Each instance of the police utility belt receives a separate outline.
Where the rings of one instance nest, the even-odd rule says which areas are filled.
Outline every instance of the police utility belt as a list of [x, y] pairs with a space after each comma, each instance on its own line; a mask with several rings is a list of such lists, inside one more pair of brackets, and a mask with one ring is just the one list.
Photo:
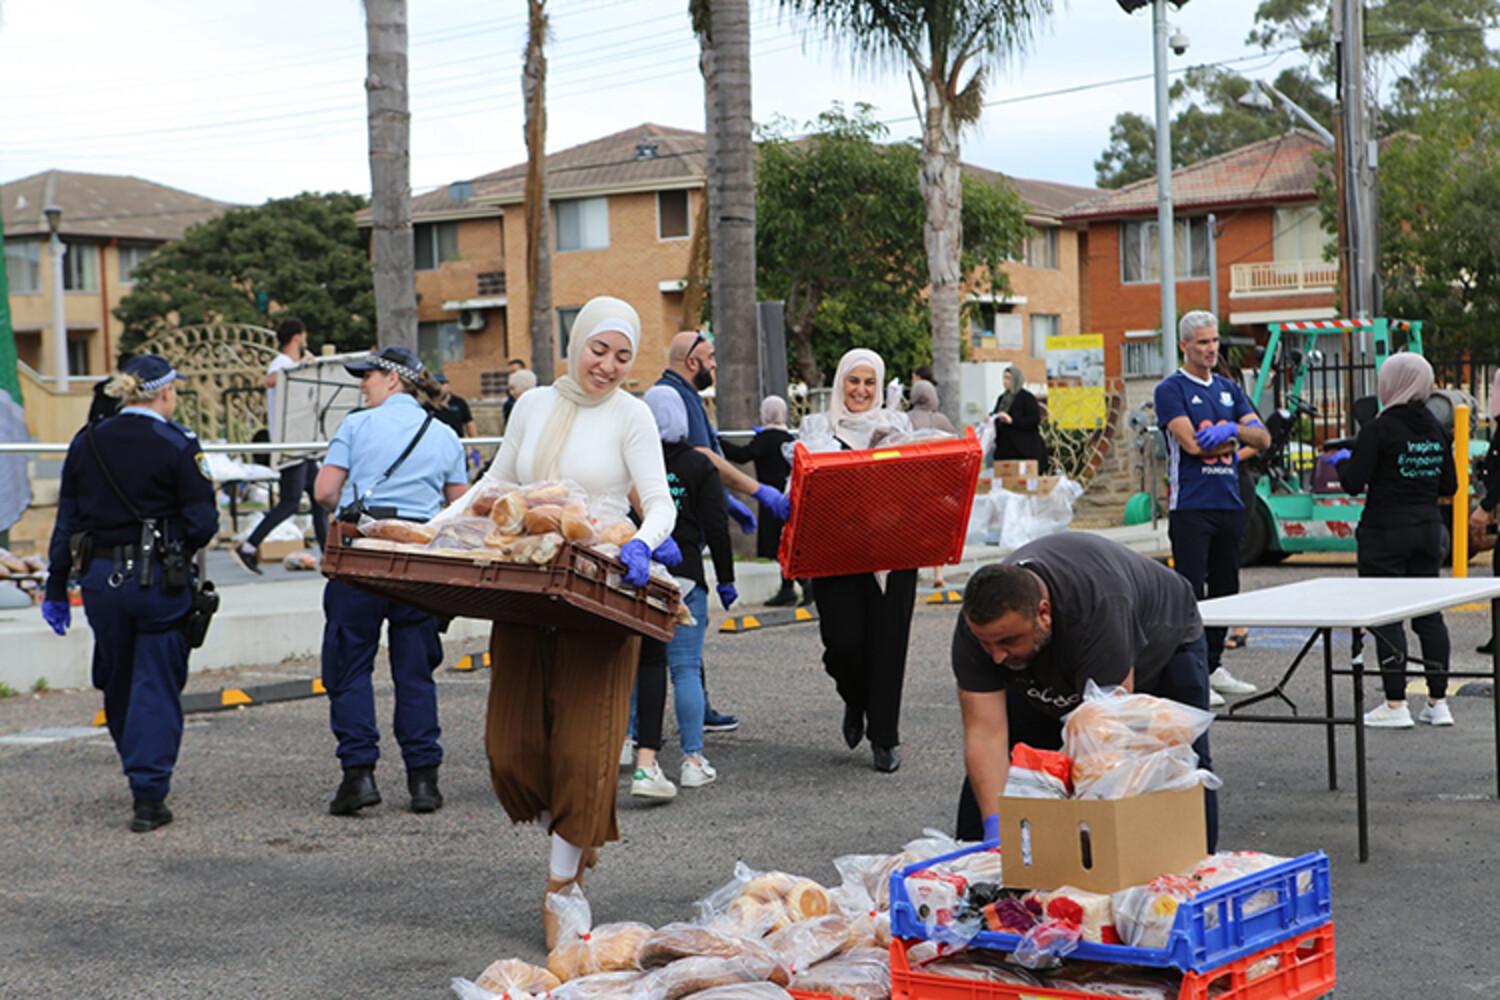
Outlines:
[[114, 566], [107, 582], [113, 588], [118, 588], [134, 574], [140, 588], [152, 587], [159, 563], [163, 589], [171, 591], [192, 587], [192, 600], [189, 613], [177, 623], [187, 636], [191, 648], [199, 648], [205, 641], [211, 619], [219, 607], [220, 599], [211, 580], [194, 580], [189, 550], [182, 540], [168, 540], [164, 524], [160, 519], [145, 517], [113, 477], [97, 444], [92, 424], [85, 431], [91, 451], [106, 483], [119, 501], [140, 524], [139, 542], [95, 550], [91, 536], [86, 532], [75, 533], [69, 537], [70, 556], [76, 571], [81, 572], [93, 558], [111, 558]]

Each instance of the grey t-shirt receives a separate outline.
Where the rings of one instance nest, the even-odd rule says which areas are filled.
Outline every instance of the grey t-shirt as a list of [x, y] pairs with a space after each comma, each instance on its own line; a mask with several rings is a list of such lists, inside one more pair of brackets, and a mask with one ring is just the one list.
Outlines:
[[1134, 668], [1136, 691], [1147, 691], [1172, 655], [1183, 645], [1198, 639], [1203, 630], [1190, 584], [1173, 570], [1108, 540], [1083, 532], [1065, 532], [1047, 536], [1020, 548], [1002, 561], [1034, 571], [1045, 582], [1052, 610], [1051, 640], [1022, 671], [994, 663], [959, 615], [952, 642], [952, 665], [960, 690], [978, 692], [1009, 691], [1022, 693], [1046, 713], [1060, 717], [1078, 704], [1089, 678], [1101, 686], [1118, 685]]

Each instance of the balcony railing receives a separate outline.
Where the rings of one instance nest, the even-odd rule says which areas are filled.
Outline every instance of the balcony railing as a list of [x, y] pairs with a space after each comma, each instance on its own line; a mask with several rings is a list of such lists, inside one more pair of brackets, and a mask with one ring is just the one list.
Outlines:
[[1283, 261], [1234, 264], [1231, 269], [1231, 296], [1259, 296], [1332, 292], [1338, 285], [1338, 264], [1319, 260], [1292, 260]]

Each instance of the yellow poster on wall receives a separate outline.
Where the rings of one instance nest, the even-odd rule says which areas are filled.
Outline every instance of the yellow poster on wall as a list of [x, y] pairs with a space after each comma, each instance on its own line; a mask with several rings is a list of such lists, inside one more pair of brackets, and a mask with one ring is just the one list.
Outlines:
[[1048, 420], [1062, 429], [1089, 430], [1103, 427], [1107, 414], [1105, 383], [1104, 337], [1100, 333], [1048, 337], [1046, 347], [1046, 364], [1048, 387]]

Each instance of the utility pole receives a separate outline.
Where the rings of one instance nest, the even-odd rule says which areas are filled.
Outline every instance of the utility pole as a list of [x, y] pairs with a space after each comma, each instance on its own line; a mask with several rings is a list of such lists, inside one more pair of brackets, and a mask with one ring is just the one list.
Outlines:
[[1160, 272], [1159, 277], [1163, 374], [1169, 374], [1176, 369], [1176, 316], [1175, 261], [1170, 122], [1170, 101], [1168, 79], [1168, 41], [1167, 0], [1153, 0], [1156, 153], [1158, 197], [1158, 224], [1160, 255]]
[[1347, 270], [1345, 308], [1352, 318], [1367, 319], [1379, 314], [1378, 243], [1376, 228], [1376, 148], [1372, 138], [1365, 70], [1363, 0], [1335, 0], [1334, 37], [1337, 60], [1338, 139], [1341, 156], [1340, 177], [1346, 243], [1342, 255]]

